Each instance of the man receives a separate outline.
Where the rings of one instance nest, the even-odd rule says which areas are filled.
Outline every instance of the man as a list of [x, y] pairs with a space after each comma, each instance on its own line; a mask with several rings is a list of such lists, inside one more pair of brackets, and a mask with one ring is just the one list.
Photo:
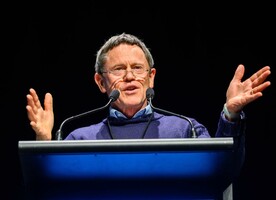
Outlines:
[[[196, 137], [210, 137], [209, 133], [205, 126], [201, 124], [194, 119], [186, 120], [180, 117], [167, 115], [156, 112], [149, 103], [146, 94], [147, 88], [153, 88], [156, 71], [151, 53], [142, 41], [135, 36], [123, 33], [112, 37], [101, 47], [97, 54], [94, 79], [101, 92], [110, 95], [112, 91], [118, 90], [120, 94], [117, 100], [111, 103], [109, 112], [109, 116], [99, 123], [84, 127], [79, 128], [71, 132], [65, 139], [71, 140], [121, 139], [154, 138], [184, 138], [191, 137], [191, 131], [193, 127], [196, 132]], [[227, 90], [226, 95], [226, 102], [220, 117], [215, 137], [237, 137], [244, 141], [245, 121], [245, 114], [242, 110], [246, 105], [262, 96], [262, 92], [271, 84], [266, 79], [271, 73], [269, 66], [263, 67], [246, 80], [242, 81], [245, 69], [243, 65], [239, 65], [236, 70]], [[27, 96], [27, 105], [26, 107], [31, 126], [35, 132], [37, 140], [51, 140], [54, 122], [53, 103], [52, 95], [48, 92], [45, 96], [43, 108], [34, 89], [30, 88], [30, 92]], [[194, 127], [188, 122], [191, 120]]]

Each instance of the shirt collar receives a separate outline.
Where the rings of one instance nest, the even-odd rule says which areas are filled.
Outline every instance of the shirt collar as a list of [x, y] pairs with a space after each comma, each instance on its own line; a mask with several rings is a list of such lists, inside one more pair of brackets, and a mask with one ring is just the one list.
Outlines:
[[[137, 112], [132, 118], [132, 119], [141, 118], [148, 115], [152, 113], [152, 109], [150, 105], [147, 105], [145, 108]], [[111, 117], [117, 118], [118, 119], [128, 119], [123, 113], [111, 107], [110, 106], [109, 112]]]

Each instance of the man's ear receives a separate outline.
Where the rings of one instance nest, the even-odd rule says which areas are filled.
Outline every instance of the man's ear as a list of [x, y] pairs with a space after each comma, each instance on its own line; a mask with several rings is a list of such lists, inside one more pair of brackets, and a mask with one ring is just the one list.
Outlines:
[[94, 78], [95, 81], [99, 88], [102, 93], [105, 93], [106, 91], [105, 85], [104, 82], [102, 75], [98, 74], [100, 73], [95, 73]]
[[149, 87], [153, 88], [154, 86], [154, 82], [156, 71], [156, 70], [157, 69], [153, 68], [152, 67], [151, 72], [149, 76], [149, 82], [150, 80], [149, 85]]

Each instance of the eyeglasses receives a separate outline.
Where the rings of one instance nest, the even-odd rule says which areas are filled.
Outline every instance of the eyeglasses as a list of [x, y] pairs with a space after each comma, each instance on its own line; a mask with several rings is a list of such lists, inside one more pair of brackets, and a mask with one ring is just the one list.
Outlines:
[[[107, 71], [103, 71], [100, 73], [109, 73], [115, 75], [113, 76], [117, 76], [121, 77], [126, 76], [127, 72], [129, 72], [126, 68], [118, 67]], [[130, 69], [132, 70], [130, 70], [133, 74], [134, 75], [136, 76], [140, 76], [144, 74], [150, 70], [148, 69], [143, 68], [145, 67], [140, 66], [136, 66]]]

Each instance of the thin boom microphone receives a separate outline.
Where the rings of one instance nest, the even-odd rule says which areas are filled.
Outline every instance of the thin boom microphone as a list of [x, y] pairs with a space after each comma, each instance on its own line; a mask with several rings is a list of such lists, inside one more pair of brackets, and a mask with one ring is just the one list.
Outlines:
[[154, 96], [154, 90], [152, 88], [148, 88], [146, 92], [146, 96], [150, 104], [150, 105], [154, 110], [164, 113], [171, 115], [177, 116], [188, 121], [191, 127], [192, 134], [191, 135], [192, 138], [197, 138], [197, 134], [193, 124], [191, 120], [188, 117], [178, 114], [168, 111], [158, 108], [154, 107], [152, 103], [152, 100]]
[[64, 120], [61, 124], [59, 129], [56, 133], [55, 138], [57, 140], [62, 140], [62, 134], [63, 136], [62, 129], [65, 123], [69, 122], [70, 121], [86, 115], [97, 112], [104, 109], [109, 106], [111, 102], [113, 102], [117, 100], [120, 94], [119, 90], [113, 90], [109, 96], [109, 100], [107, 104], [99, 108], [82, 113], [68, 118]]

